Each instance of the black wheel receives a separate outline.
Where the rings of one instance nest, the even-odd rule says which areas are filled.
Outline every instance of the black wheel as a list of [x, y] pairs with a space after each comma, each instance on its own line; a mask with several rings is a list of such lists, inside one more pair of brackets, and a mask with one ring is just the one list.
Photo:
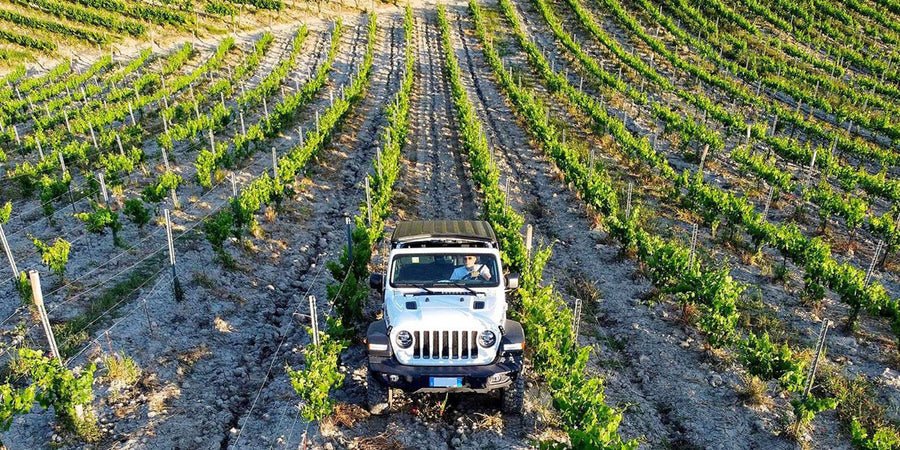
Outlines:
[[525, 379], [524, 374], [524, 369], [521, 371], [513, 375], [512, 383], [507, 387], [502, 390], [502, 410], [504, 413], [515, 414], [522, 414], [524, 407]]
[[390, 411], [392, 400], [391, 388], [383, 385], [374, 378], [370, 372], [367, 376], [367, 402], [370, 413], [376, 415], [383, 414]]

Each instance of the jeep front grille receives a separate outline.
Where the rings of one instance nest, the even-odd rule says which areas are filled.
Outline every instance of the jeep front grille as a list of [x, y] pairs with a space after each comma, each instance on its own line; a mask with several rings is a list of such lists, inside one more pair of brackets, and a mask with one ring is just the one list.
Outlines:
[[413, 358], [421, 360], [425, 359], [440, 360], [465, 360], [478, 358], [477, 331], [453, 330], [433, 330], [431, 331], [414, 331], [414, 349]]

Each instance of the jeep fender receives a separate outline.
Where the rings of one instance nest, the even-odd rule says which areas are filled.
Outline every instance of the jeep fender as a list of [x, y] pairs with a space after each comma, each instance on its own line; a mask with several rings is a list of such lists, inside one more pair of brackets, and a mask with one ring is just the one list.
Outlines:
[[367, 331], [366, 338], [367, 347], [369, 355], [383, 357], [392, 357], [392, 352], [386, 324], [384, 320], [378, 320], [370, 324]]
[[525, 337], [523, 327], [519, 322], [506, 319], [502, 327], [503, 335], [501, 341], [501, 345], [500, 350], [504, 352], [523, 352], [524, 350]]

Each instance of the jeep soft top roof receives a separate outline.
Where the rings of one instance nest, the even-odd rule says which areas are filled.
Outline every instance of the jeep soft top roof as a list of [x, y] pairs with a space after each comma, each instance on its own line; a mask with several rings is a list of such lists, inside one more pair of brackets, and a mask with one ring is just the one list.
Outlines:
[[426, 241], [433, 239], [447, 239], [465, 241], [472, 241], [487, 244], [491, 246], [496, 246], [497, 239], [492, 228], [488, 222], [471, 220], [436, 220], [434, 221], [409, 221], [399, 222], [391, 237], [391, 246], [395, 247], [406, 243]]

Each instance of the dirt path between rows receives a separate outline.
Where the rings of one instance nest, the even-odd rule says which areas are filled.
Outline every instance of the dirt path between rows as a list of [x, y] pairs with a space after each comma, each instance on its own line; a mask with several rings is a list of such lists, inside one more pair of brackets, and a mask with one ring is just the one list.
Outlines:
[[536, 237], [553, 244], [553, 254], [548, 265], [545, 282], [553, 282], [562, 292], [578, 278], [596, 286], [601, 300], [596, 305], [587, 305], [582, 327], [582, 343], [593, 347], [597, 353], [591, 360], [593, 368], [601, 373], [607, 383], [606, 395], [611, 404], [627, 408], [621, 431], [626, 438], [645, 437], [651, 448], [665, 445], [706, 448], [731, 447], [738, 439], [749, 448], [791, 448], [788, 443], [772, 435], [763, 423], [774, 418], [742, 406], [734, 390], [727, 386], [737, 382], [734, 371], [715, 367], [698, 345], [703, 340], [692, 330], [684, 330], [663, 304], [650, 307], [640, 299], [652, 288], [647, 281], [635, 276], [636, 263], [618, 257], [619, 246], [606, 240], [604, 233], [591, 229], [583, 206], [559, 180], [553, 167], [539, 151], [529, 144], [529, 138], [520, 126], [510, 123], [514, 114], [507, 105], [479, 51], [468, 16], [463, 15], [457, 27], [464, 43], [461, 60], [470, 61], [467, 81], [472, 98], [480, 99], [479, 114], [488, 127], [500, 156], [497, 160], [502, 172], [511, 173], [514, 180], [510, 192], [527, 222], [534, 224]]

